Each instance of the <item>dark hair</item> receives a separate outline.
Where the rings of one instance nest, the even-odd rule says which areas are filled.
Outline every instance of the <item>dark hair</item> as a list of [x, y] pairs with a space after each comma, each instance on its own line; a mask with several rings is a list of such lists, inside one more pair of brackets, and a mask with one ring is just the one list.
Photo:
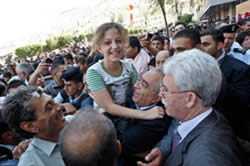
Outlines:
[[137, 37], [133, 36], [129, 36], [129, 44], [132, 48], [137, 47], [138, 49], [139, 52], [141, 48], [141, 46], [140, 42]]
[[76, 83], [82, 82], [83, 73], [80, 69], [79, 67], [71, 67], [63, 73], [61, 77], [61, 79], [64, 79], [66, 81], [74, 81], [72, 82]]
[[22, 85], [26, 86], [24, 82], [24, 81], [17, 79], [19, 80], [13, 80], [8, 84], [7, 88], [7, 93], [9, 90], [9, 89], [13, 88], [17, 88]]
[[51, 67], [51, 73], [57, 72], [58, 67], [65, 64], [64, 63], [63, 57], [60, 57], [56, 58], [53, 62], [53, 63]]
[[174, 27], [175, 27], [179, 25], [183, 25], [186, 29], [186, 24], [182, 22], [181, 23], [180, 21], [176, 23]]
[[[116, 155], [117, 151], [116, 136], [116, 132], [113, 123], [107, 118], [103, 115], [95, 111], [91, 107], [86, 110], [82, 110], [78, 112], [75, 116], [65, 127], [61, 132], [59, 139], [59, 145], [60, 149], [65, 165], [70, 166], [112, 166], [115, 160]], [[73, 138], [78, 138], [79, 140], [77, 144], [73, 146], [72, 141]], [[87, 139], [91, 136], [91, 140]], [[94, 141], [93, 142], [87, 142], [89, 141]]]
[[86, 57], [79, 57], [77, 60], [77, 64], [87, 64]]
[[250, 31], [243, 31], [245, 32], [240, 32], [237, 36], [236, 41], [241, 45], [243, 42], [245, 38], [245, 37], [250, 36]]
[[8, 71], [4, 73], [3, 76], [4, 77], [9, 77], [9, 78], [13, 75]]
[[3, 119], [8, 125], [12, 130], [21, 136], [26, 138], [30, 138], [35, 134], [27, 132], [20, 128], [20, 124], [25, 121], [35, 121], [36, 119], [35, 112], [34, 108], [30, 105], [32, 99], [37, 98], [36, 94], [42, 95], [42, 91], [39, 89], [35, 87], [31, 87], [27, 88], [24, 88], [14, 91], [5, 97], [4, 104], [3, 103], [2, 113]]
[[200, 44], [201, 43], [200, 36], [199, 32], [193, 29], [185, 29], [183, 30], [182, 30], [178, 32], [174, 35], [173, 40], [177, 39], [178, 38], [183, 38], [181, 37], [189, 38], [191, 42], [192, 47], [195, 48], [197, 44]]
[[209, 35], [211, 35], [213, 39], [216, 43], [220, 42], [224, 43], [224, 39], [223, 32], [219, 30], [215, 29], [209, 29], [205, 31], [206, 32], [201, 33], [201, 37]]
[[164, 40], [165, 40], [163, 36], [156, 36], [152, 38], [152, 41], [156, 40], [162, 42], [160, 43], [164, 44]]
[[73, 60], [73, 57], [70, 53], [66, 55], [65, 54], [64, 58], [69, 60]]

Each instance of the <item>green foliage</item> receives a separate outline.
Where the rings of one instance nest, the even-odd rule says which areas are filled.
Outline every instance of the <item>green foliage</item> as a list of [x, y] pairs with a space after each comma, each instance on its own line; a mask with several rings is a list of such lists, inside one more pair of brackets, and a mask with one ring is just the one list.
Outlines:
[[63, 35], [61, 36], [56, 36], [50, 37], [50, 38], [46, 40], [46, 44], [44, 48], [47, 50], [45, 51], [50, 51], [54, 50], [58, 48], [62, 48], [65, 47], [73, 41], [73, 36], [69, 35]]
[[57, 40], [57, 46], [58, 48], [62, 48], [65, 47], [73, 41], [73, 37], [70, 35], [66, 35], [62, 36], [59, 36]]
[[32, 44], [34, 45], [29, 45], [17, 48], [15, 51], [15, 54], [19, 57], [24, 57], [28, 56], [30, 57], [38, 54], [43, 52], [43, 45], [41, 44]]
[[187, 24], [191, 22], [192, 22], [192, 15], [190, 14], [184, 14], [183, 16], [179, 16], [178, 19], [179, 20], [184, 23]]
[[135, 35], [144, 31], [143, 29], [129, 29], [128, 32], [129, 35]]
[[86, 37], [87, 41], [91, 41], [93, 37], [93, 33], [89, 33], [85, 35], [87, 36]]
[[84, 40], [85, 40], [85, 35], [83, 34], [78, 35], [80, 36], [74, 36], [72, 39], [76, 42], [80, 42]]

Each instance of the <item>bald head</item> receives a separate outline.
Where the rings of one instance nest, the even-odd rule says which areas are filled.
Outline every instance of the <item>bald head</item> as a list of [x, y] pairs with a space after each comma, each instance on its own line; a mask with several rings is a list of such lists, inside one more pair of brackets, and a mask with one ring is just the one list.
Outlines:
[[170, 57], [170, 52], [167, 50], [161, 50], [163, 51], [159, 51], [156, 56], [155, 61], [155, 66], [158, 68], [162, 68], [163, 65], [166, 59], [168, 59], [169, 55]]
[[101, 114], [93, 110], [89, 109], [90, 110], [79, 111], [72, 120], [73, 121], [69, 122], [62, 131], [60, 136], [59, 143], [64, 162], [65, 162], [66, 166], [97, 166], [102, 165], [113, 166], [117, 152], [117, 141], [116, 136], [115, 129], [111, 121]]

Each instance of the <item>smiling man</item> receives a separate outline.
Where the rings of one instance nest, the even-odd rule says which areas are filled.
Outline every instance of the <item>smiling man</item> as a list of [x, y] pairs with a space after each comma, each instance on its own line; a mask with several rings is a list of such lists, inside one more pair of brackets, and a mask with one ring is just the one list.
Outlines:
[[6, 97], [3, 107], [2, 112], [3, 118], [14, 131], [23, 137], [28, 138], [33, 138], [33, 139], [28, 148], [21, 157], [19, 161], [19, 166], [50, 166], [48, 165], [64, 166], [64, 165], [57, 142], [59, 137], [60, 132], [64, 126], [65, 122], [64, 115], [64, 108], [62, 105], [55, 103], [53, 99], [49, 96], [45, 94], [38, 88], [30, 88], [19, 89], [13, 92]]
[[[137, 165], [137, 161], [141, 160], [144, 155], [148, 153], [163, 136], [167, 132], [169, 124], [170, 124], [171, 118], [166, 115], [162, 119], [148, 120], [141, 120], [135, 119], [131, 120], [129, 124], [127, 129], [122, 135], [120, 139], [122, 146], [122, 156], [124, 166], [130, 165], [129, 166]], [[163, 73], [161, 69], [155, 68], [143, 74], [140, 80], [135, 84], [135, 88], [134, 93], [132, 98], [136, 105], [137, 110], [145, 111], [157, 105], [162, 106], [161, 101], [159, 94], [160, 90], [160, 83], [163, 77]]]

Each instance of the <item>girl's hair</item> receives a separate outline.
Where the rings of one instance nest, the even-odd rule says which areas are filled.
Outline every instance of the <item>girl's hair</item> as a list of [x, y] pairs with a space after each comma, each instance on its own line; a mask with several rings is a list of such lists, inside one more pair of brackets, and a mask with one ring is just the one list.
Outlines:
[[105, 32], [110, 29], [113, 28], [117, 29], [120, 34], [122, 38], [122, 41], [126, 44], [128, 41], [128, 33], [126, 29], [120, 24], [112, 22], [108, 23], [105, 23], [98, 27], [93, 38], [92, 44], [92, 48], [91, 51], [90, 56], [94, 54], [98, 49], [103, 39]]

